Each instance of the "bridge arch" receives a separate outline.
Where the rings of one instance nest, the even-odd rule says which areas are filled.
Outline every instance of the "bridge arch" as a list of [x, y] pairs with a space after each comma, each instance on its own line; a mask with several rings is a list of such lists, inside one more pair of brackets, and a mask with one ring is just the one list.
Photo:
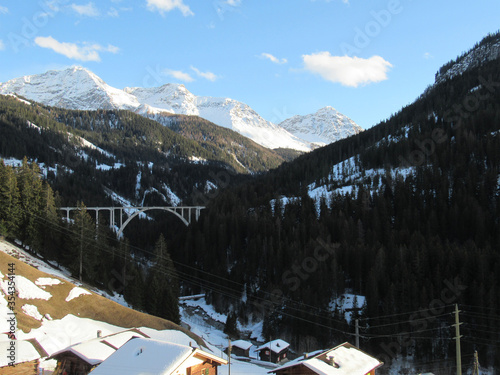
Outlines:
[[[96, 211], [96, 224], [98, 224], [99, 215], [99, 211], [106, 210], [110, 211], [110, 226], [112, 229], [115, 225], [116, 213], [117, 209], [119, 212], [119, 223], [116, 224], [120, 226], [117, 232], [117, 236], [120, 237], [128, 223], [137, 216], [149, 210], [161, 210], [169, 212], [178, 217], [186, 226], [190, 225], [193, 219], [197, 221], [200, 215], [201, 210], [206, 207], [201, 206], [155, 206], [151, 207], [86, 207], [87, 211]], [[66, 211], [67, 220], [69, 221], [70, 215], [70, 211], [81, 209], [78, 207], [61, 207], [61, 211]], [[124, 211], [133, 211], [133, 213], [123, 222]]]
[[118, 238], [122, 235], [123, 231], [128, 223], [137, 216], [147, 211], [152, 210], [161, 210], [166, 211], [172, 213], [178, 217], [186, 226], [189, 226], [190, 222], [184, 218], [182, 214], [180, 214], [174, 210], [170, 207], [143, 207], [135, 212], [127, 218], [127, 220], [122, 224], [117, 233]]

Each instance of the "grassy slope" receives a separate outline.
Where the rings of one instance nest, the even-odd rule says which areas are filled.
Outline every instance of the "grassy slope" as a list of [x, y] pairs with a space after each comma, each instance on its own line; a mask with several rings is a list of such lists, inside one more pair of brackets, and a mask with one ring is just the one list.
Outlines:
[[68, 314], [100, 321], [125, 328], [138, 327], [144, 326], [159, 330], [165, 330], [169, 329], [178, 330], [188, 335], [196, 341], [199, 345], [203, 345], [203, 341], [191, 332], [184, 328], [167, 320], [140, 312], [126, 307], [92, 292], [92, 295], [82, 295], [68, 302], [64, 301], [71, 290], [75, 285], [67, 281], [41, 271], [3, 252], [0, 252], [0, 270], [5, 277], [8, 273], [8, 263], [15, 263], [15, 275], [25, 277], [34, 283], [40, 277], [48, 277], [62, 280], [62, 284], [43, 287], [53, 296], [47, 301], [40, 299], [24, 299], [17, 297], [15, 309], [18, 321], [18, 328], [27, 332], [42, 325], [39, 321], [25, 314], [20, 308], [25, 304], [36, 305], [41, 315], [49, 314], [54, 319], [61, 319]]

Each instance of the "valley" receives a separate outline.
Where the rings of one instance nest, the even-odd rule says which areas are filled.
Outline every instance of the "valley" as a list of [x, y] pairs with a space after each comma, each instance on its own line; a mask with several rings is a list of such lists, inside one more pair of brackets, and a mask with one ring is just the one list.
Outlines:
[[[115, 333], [125, 328], [146, 327], [159, 337], [171, 335], [183, 345], [194, 341], [215, 355], [226, 358], [220, 351], [229, 339], [249, 340], [255, 346], [278, 338], [290, 345], [290, 359], [349, 342], [383, 363], [377, 374], [451, 374], [457, 372], [456, 358], [460, 355], [465, 373], [481, 365], [481, 374], [498, 374], [500, 353], [500, 251], [500, 32], [488, 36], [439, 70], [434, 81], [419, 97], [388, 118], [365, 131], [332, 107], [272, 124], [248, 106], [233, 99], [195, 96], [184, 85], [168, 84], [154, 88], [113, 88], [86, 68], [76, 67], [19, 78], [0, 84], [0, 226], [2, 251], [16, 256], [19, 280], [28, 279], [33, 286], [41, 278], [59, 279], [62, 283], [37, 288], [53, 297], [45, 300], [17, 292], [17, 332], [22, 339], [41, 338], [52, 324], [91, 324], [89, 330]], [[199, 219], [186, 226], [169, 212], [149, 212], [130, 221], [122, 236], [117, 237], [118, 226], [102, 214], [96, 220], [86, 207], [107, 206], [174, 206], [203, 205]], [[277, 367], [259, 362], [255, 350], [250, 361], [237, 360], [231, 373], [265, 373]], [[3, 287], [8, 280], [10, 256], [0, 252]], [[87, 290], [73, 300], [64, 301], [74, 286]], [[64, 206], [78, 207], [69, 219], [59, 211]], [[118, 300], [122, 305], [111, 305], [107, 298]], [[28, 269], [24, 262], [34, 264], [39, 270]], [[91, 338], [77, 335], [70, 342]], [[227, 367], [221, 366], [218, 373], [227, 374]], [[99, 302], [79, 303], [91, 298]]]

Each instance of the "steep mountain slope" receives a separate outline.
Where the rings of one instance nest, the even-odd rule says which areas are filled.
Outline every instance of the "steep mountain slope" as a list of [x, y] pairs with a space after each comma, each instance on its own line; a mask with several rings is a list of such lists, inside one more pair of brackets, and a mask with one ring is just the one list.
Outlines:
[[273, 151], [265, 148], [228, 129], [218, 127], [199, 117], [187, 116], [172, 116], [171, 121], [178, 133], [156, 122], [128, 111], [71, 111], [32, 104], [14, 97], [0, 96], [0, 158], [21, 160], [25, 156], [41, 164], [44, 174], [61, 196], [63, 204], [75, 205], [78, 200], [90, 205], [126, 204], [131, 205], [153, 203], [171, 205], [195, 203], [201, 205], [205, 204], [211, 190], [226, 185], [219, 175], [230, 176], [233, 181], [240, 179], [235, 173], [255, 173], [276, 167], [284, 159]]
[[300, 139], [278, 126], [265, 120], [247, 105], [232, 99], [207, 97], [198, 97], [189, 92], [184, 85], [176, 84], [168, 84], [154, 88], [126, 88], [122, 90], [111, 87], [89, 70], [81, 67], [74, 67], [59, 71], [50, 71], [44, 74], [20, 77], [0, 84], [0, 94], [16, 94], [47, 105], [71, 109], [89, 110], [110, 109], [122, 109], [131, 110], [146, 116], [153, 115], [162, 116], [162, 113], [174, 114], [195, 115], [202, 117], [216, 124], [233, 130], [253, 140], [257, 143], [268, 148], [289, 148], [301, 151], [309, 151], [313, 147], [310, 143]]
[[[443, 358], [454, 358], [452, 307], [457, 303], [464, 312], [462, 353], [470, 354], [478, 349], [481, 364], [499, 369], [500, 301], [500, 226], [500, 59], [481, 59], [463, 72], [435, 84], [417, 99], [387, 120], [359, 134], [305, 154], [256, 179], [224, 193], [211, 202], [198, 223], [176, 239], [175, 246], [184, 247], [183, 259], [214, 273], [205, 287], [216, 305], [226, 309], [229, 303], [242, 319], [251, 315], [264, 317], [264, 336], [285, 338], [299, 347], [324, 347], [333, 341], [353, 340], [354, 328], [332, 302], [345, 292], [362, 296], [366, 302], [362, 310], [352, 312], [360, 323], [362, 347], [385, 361], [384, 372], [390, 370], [390, 364], [404, 358], [421, 372], [441, 373], [438, 368], [453, 366]], [[230, 280], [221, 285], [220, 276]], [[190, 248], [198, 249], [196, 254], [188, 253]]]
[[279, 126], [282, 127], [298, 137], [306, 140], [319, 146], [323, 146], [351, 136], [357, 134], [363, 130], [360, 126], [346, 116], [337, 111], [332, 107], [324, 107], [315, 113], [304, 116], [297, 115], [280, 123]]
[[463, 73], [468, 70], [479, 66], [489, 61], [492, 61], [500, 58], [500, 38], [498, 33], [494, 34], [490, 34], [468, 51], [460, 56], [456, 59], [449, 62], [442, 67], [440, 69], [436, 74], [435, 81], [438, 84]]

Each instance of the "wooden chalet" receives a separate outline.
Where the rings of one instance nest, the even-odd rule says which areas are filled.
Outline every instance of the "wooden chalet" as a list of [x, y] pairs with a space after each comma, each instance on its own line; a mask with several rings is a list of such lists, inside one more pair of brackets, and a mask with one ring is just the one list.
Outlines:
[[136, 338], [130, 340], [92, 371], [92, 375], [107, 375], [111, 374], [130, 375], [145, 374], [168, 375], [217, 375], [219, 365], [227, 365], [227, 361], [203, 350], [189, 346], [150, 339], [142, 338]]
[[57, 360], [57, 366], [54, 375], [62, 375], [66, 374], [77, 375], [87, 375], [94, 368], [115, 352], [128, 341], [135, 337], [150, 337], [136, 328], [125, 331], [102, 337], [99, 337], [70, 346], [51, 355], [48, 359], [53, 359]]
[[260, 346], [255, 350], [258, 352], [259, 358], [260, 360], [274, 363], [278, 363], [288, 358], [288, 352], [290, 344], [281, 339], [277, 339], [264, 344]]
[[384, 364], [377, 359], [362, 351], [358, 348], [346, 342], [332, 349], [324, 351], [316, 352], [310, 355], [305, 355], [287, 363], [286, 364], [269, 372], [279, 375], [352, 375], [376, 375], [376, 370]]
[[[252, 343], [244, 340], [237, 340], [233, 342], [231, 342], [231, 354], [235, 356], [242, 357], [249, 357], [250, 355], [250, 349], [253, 345]], [[224, 350], [227, 355], [228, 353], [228, 348]]]

